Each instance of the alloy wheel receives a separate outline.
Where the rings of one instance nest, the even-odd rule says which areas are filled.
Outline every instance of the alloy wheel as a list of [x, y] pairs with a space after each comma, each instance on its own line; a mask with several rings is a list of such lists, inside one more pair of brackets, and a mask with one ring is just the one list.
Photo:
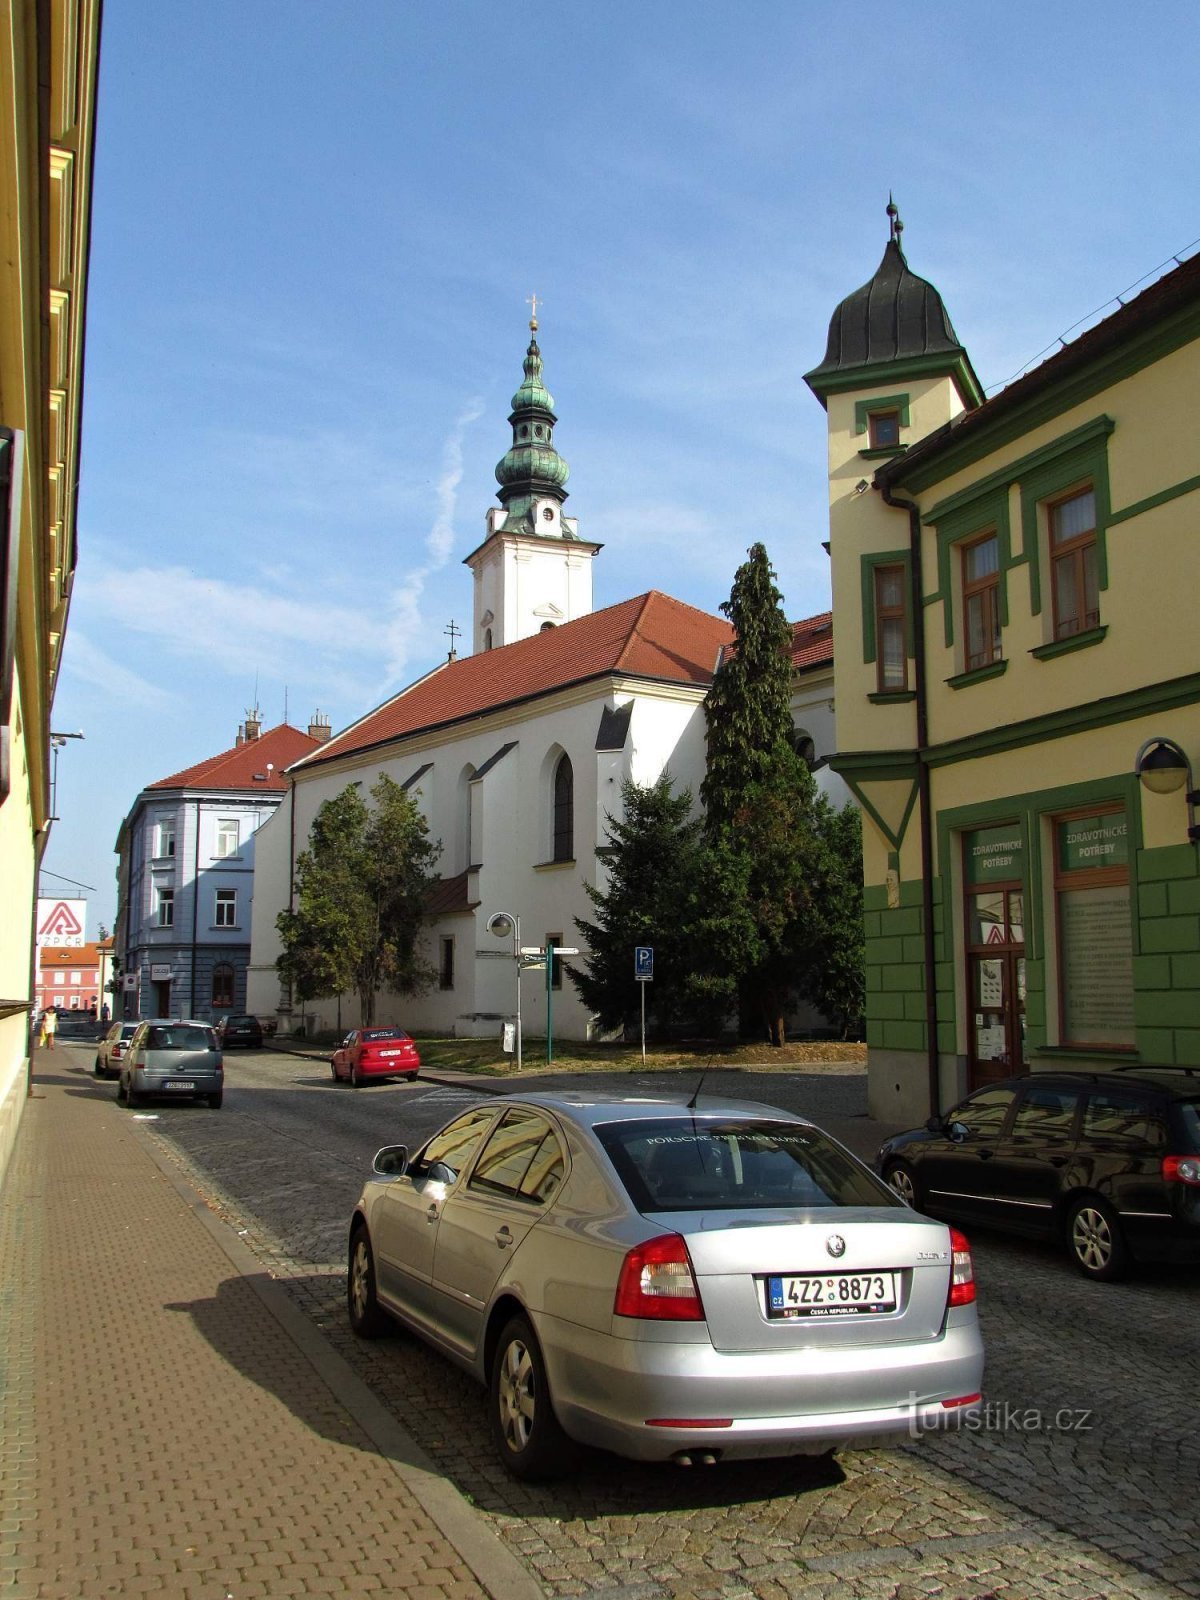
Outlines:
[[1072, 1221], [1071, 1236], [1072, 1248], [1081, 1265], [1089, 1272], [1096, 1273], [1105, 1271], [1111, 1264], [1115, 1247], [1113, 1231], [1108, 1219], [1097, 1207], [1085, 1205], [1078, 1208]]
[[916, 1189], [912, 1174], [906, 1167], [896, 1166], [888, 1175], [888, 1185], [909, 1205], [916, 1208]]
[[498, 1401], [502, 1434], [511, 1452], [518, 1453], [526, 1448], [534, 1427], [536, 1405], [534, 1365], [528, 1349], [519, 1339], [513, 1338], [505, 1349], [500, 1368], [498, 1384]]

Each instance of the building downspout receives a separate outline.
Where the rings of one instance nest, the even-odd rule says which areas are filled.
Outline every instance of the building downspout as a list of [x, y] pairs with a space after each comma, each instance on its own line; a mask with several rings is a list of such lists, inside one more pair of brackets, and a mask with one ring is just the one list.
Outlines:
[[913, 613], [913, 650], [914, 660], [919, 818], [921, 850], [924, 957], [926, 980], [925, 1008], [929, 1107], [931, 1116], [940, 1116], [940, 1083], [936, 981], [936, 953], [932, 883], [933, 852], [929, 770], [926, 758], [928, 731], [924, 611], [919, 508], [910, 500], [894, 498], [886, 482], [878, 483], [884, 504], [907, 512], [909, 521], [910, 575]]
[[[288, 908], [292, 913], [295, 909], [295, 797], [296, 781], [294, 775], [290, 775], [289, 832], [289, 885]], [[294, 995], [290, 974], [287, 981], [287, 1004], [290, 1029], [294, 1010]], [[339, 998], [339, 1017], [340, 1015], [340, 996]]]
[[189, 1013], [193, 1017], [197, 1016], [196, 995], [196, 944], [198, 929], [199, 871], [201, 810], [201, 800], [196, 800], [196, 825], [194, 847], [193, 893], [193, 913], [192, 924]]

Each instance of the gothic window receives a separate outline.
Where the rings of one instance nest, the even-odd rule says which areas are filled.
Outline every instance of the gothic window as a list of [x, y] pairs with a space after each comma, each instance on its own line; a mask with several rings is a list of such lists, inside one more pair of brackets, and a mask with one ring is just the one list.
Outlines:
[[493, 647], [493, 632], [490, 627], [485, 630], [484, 641], [484, 647], [485, 651], [490, 651]]
[[553, 860], [557, 862], [574, 860], [573, 771], [569, 756], [564, 753], [555, 767], [553, 786]]

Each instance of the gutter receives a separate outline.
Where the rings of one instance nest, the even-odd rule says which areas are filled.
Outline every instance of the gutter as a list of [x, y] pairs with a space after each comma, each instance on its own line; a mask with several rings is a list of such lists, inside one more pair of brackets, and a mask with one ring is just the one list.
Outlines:
[[933, 850], [929, 767], [926, 758], [928, 742], [927, 687], [924, 611], [921, 554], [921, 522], [919, 509], [914, 501], [894, 498], [887, 482], [876, 479], [885, 505], [908, 513], [909, 527], [911, 601], [913, 609], [913, 644], [916, 699], [916, 740], [922, 880], [923, 933], [925, 973], [925, 1011], [929, 1107], [931, 1116], [940, 1116], [940, 1078], [937, 1033], [936, 958], [932, 887]]

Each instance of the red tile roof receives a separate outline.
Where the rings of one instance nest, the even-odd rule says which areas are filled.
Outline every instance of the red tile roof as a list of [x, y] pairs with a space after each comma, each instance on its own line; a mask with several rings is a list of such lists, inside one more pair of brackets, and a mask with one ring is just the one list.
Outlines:
[[794, 668], [800, 670], [833, 663], [832, 612], [825, 612], [792, 624], [791, 660]]
[[[90, 942], [80, 946], [42, 946], [39, 957], [39, 965], [43, 968], [98, 968], [100, 944], [96, 942]], [[111, 948], [110, 943], [106, 943], [104, 948]]]
[[195, 789], [281, 793], [288, 787], [283, 777], [284, 769], [319, 746], [320, 741], [285, 722], [258, 736], [146, 787], [153, 790], [186, 788]]
[[441, 665], [327, 743], [303, 764], [308, 767], [418, 732], [439, 728], [608, 674], [622, 674], [657, 681], [707, 686], [711, 681], [720, 647], [730, 644], [733, 634], [728, 622], [657, 591], [650, 592], [502, 647]]

